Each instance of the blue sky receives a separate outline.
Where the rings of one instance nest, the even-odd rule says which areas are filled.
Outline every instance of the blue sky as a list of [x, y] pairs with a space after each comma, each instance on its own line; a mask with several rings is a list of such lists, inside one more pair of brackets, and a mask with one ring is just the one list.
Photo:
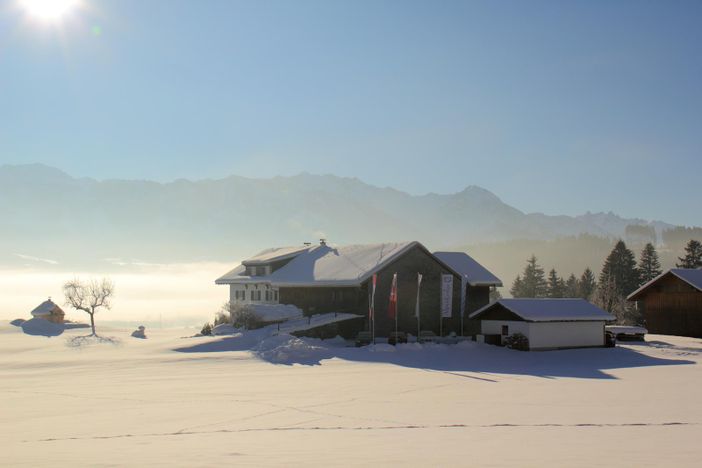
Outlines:
[[83, 0], [84, 6], [54, 25], [29, 19], [16, 0], [3, 0], [0, 9], [0, 164], [42, 162], [78, 176], [167, 180], [239, 175], [262, 177], [309, 172], [353, 176], [375, 185], [390, 186], [416, 194], [456, 192], [471, 184], [483, 186], [521, 210], [558, 214], [606, 211], [683, 224], [702, 224], [700, 176], [702, 169], [702, 1], [484, 1], [287, 1]]

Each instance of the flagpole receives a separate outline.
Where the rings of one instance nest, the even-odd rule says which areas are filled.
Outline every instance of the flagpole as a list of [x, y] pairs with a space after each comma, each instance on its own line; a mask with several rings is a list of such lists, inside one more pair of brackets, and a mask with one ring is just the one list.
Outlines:
[[395, 273], [395, 340], [397, 340], [398, 324], [399, 308], [398, 308], [397, 277], [397, 273]]
[[462, 276], [461, 281], [461, 302], [460, 307], [461, 329], [461, 336], [464, 337], [464, 323], [465, 305], [467, 301], [467, 294], [466, 292], [467, 288], [467, 284], [466, 280], [464, 276]]
[[420, 298], [420, 292], [422, 276], [418, 271], [417, 286], [417, 294], [416, 299], [415, 312], [417, 320], [417, 340], [419, 340], [420, 330], [421, 332], [420, 319], [420, 306], [419, 302]]
[[[375, 344], [375, 317], [374, 304], [375, 290], [371, 295], [371, 325], [372, 339], [372, 343]], [[373, 288], [375, 288], [375, 285], [373, 285]]]
[[374, 303], [376, 287], [377, 279], [377, 274], [373, 274], [372, 279], [372, 283], [371, 306], [371, 323], [372, 341], [375, 345], [375, 312]]
[[369, 280], [368, 285], [368, 294], [367, 298], [368, 302], [368, 331], [372, 332], [372, 322], [373, 318], [372, 313], [372, 296], [371, 283]]

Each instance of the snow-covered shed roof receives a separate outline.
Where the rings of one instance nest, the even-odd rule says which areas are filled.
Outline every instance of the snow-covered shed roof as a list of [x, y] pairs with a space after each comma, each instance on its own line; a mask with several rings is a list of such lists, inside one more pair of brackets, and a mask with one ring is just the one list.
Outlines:
[[612, 315], [583, 299], [557, 298], [544, 299], [521, 298], [517, 299], [501, 299], [486, 306], [476, 311], [468, 317], [477, 318], [489, 311], [501, 306], [513, 313], [525, 321], [534, 322], [579, 321], [610, 321], [616, 318]]
[[41, 317], [50, 315], [55, 314], [64, 314], [63, 310], [56, 304], [50, 299], [48, 299], [31, 311], [31, 315], [34, 317]]
[[664, 277], [670, 275], [674, 275], [691, 286], [702, 292], [702, 269], [693, 269], [673, 268], [661, 274], [643, 285], [627, 297], [628, 300], [636, 300], [637, 297], [649, 287]]
[[439, 259], [460, 275], [464, 277], [468, 284], [472, 286], [503, 286], [501, 280], [494, 275], [479, 263], [467, 254], [463, 252], [434, 252], [433, 255]]
[[245, 275], [245, 267], [241, 265], [216, 280], [217, 284], [267, 283], [277, 286], [357, 286], [367, 280], [370, 276], [413, 247], [419, 246], [426, 250], [418, 241], [410, 242], [336, 246], [325, 244], [314, 246], [298, 254], [288, 263], [270, 275], [250, 277]]

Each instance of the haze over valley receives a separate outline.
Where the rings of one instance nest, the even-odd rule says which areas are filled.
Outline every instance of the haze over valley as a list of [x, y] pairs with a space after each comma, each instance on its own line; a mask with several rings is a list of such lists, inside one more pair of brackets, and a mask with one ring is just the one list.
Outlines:
[[562, 275], [579, 274], [587, 266], [597, 272], [616, 239], [624, 238], [636, 249], [649, 240], [658, 243], [663, 267], [673, 266], [680, 246], [664, 244], [664, 233], [676, 227], [663, 221], [627, 218], [613, 213], [588, 213], [577, 216], [554, 216], [523, 212], [502, 202], [497, 195], [475, 185], [455, 194], [412, 195], [390, 188], [380, 188], [352, 178], [304, 173], [296, 176], [259, 179], [231, 176], [216, 180], [158, 182], [75, 178], [53, 167], [33, 164], [0, 167], [0, 257], [3, 305], [0, 313], [4, 319], [21, 315], [44, 295], [61, 296], [60, 281], [79, 276], [111, 275], [118, 285], [119, 297], [109, 320], [140, 320], [171, 324], [191, 323], [209, 317], [227, 299], [227, 291], [213, 285], [214, 279], [246, 257], [271, 246], [294, 245], [325, 238], [336, 244], [418, 240], [431, 249], [464, 249], [504, 280], [505, 292], [529, 255], [535, 254], [545, 268], [556, 268]]

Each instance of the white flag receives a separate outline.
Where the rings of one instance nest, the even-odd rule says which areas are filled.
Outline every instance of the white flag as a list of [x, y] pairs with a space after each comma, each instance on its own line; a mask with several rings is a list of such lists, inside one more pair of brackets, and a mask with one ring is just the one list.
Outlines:
[[452, 317], [452, 309], [453, 279], [453, 275], [449, 274], [442, 274], [441, 279], [441, 317]]
[[419, 319], [420, 315], [420, 290], [422, 278], [422, 275], [418, 272], [417, 291], [416, 304], [415, 313], [415, 317]]

